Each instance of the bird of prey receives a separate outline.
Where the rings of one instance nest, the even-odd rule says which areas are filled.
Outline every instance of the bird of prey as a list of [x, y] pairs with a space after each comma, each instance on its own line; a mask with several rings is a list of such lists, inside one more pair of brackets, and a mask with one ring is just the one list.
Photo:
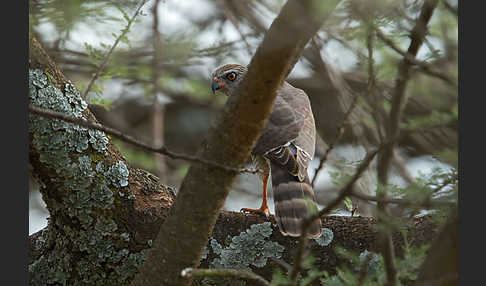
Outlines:
[[[263, 183], [263, 198], [261, 207], [257, 209], [242, 208], [242, 211], [256, 213], [270, 214], [267, 202], [267, 183], [271, 176], [276, 221], [282, 234], [292, 236], [301, 236], [301, 221], [311, 214], [317, 211], [317, 206], [314, 193], [307, 172], [308, 166], [314, 155], [315, 147], [315, 124], [309, 100], [306, 94], [303, 90], [296, 88], [284, 81], [277, 93], [272, 111], [263, 131], [253, 148], [251, 158], [254, 165], [264, 171], [260, 176]], [[218, 91], [228, 96], [234, 94], [238, 85], [242, 80], [247, 72], [247, 67], [236, 64], [226, 64], [216, 69], [212, 74], [212, 82], [211, 87], [213, 92]], [[308, 229], [307, 236], [311, 238], [318, 238], [322, 232], [321, 219], [316, 219]]]

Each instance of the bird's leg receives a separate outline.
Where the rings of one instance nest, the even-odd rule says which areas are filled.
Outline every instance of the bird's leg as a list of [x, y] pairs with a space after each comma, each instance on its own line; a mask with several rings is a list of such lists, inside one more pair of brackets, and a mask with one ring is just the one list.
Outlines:
[[261, 207], [258, 209], [243, 208], [239, 211], [247, 212], [265, 214], [266, 218], [267, 217], [271, 214], [270, 213], [267, 202], [267, 183], [269, 178], [269, 174], [268, 172], [264, 174], [263, 183], [263, 197]]

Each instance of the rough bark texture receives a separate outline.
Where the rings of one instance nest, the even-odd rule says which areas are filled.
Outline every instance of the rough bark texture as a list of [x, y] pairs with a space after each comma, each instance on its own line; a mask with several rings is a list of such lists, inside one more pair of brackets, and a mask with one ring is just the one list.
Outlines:
[[428, 252], [428, 254], [421, 268], [421, 271], [415, 285], [425, 285], [450, 286], [459, 285], [458, 262], [458, 216], [456, 212], [455, 214], [448, 218], [448, 221], [437, 236], [434, 242]]
[[[365, 250], [377, 252], [376, 241], [377, 233], [375, 229], [376, 220], [372, 218], [360, 217], [327, 216], [322, 219], [323, 227], [330, 229], [334, 233], [331, 243], [326, 246], [319, 245], [317, 241], [313, 240], [309, 244], [312, 255], [317, 258], [316, 267], [334, 274], [336, 266], [340, 265], [344, 260], [338, 256], [335, 250], [335, 246], [341, 246], [349, 250], [359, 253]], [[277, 243], [284, 248], [279, 259], [291, 264], [294, 256], [294, 251], [297, 247], [298, 239], [281, 236], [273, 216], [266, 218], [264, 216], [234, 212], [222, 211], [219, 215], [210, 238], [211, 242], [212, 238], [224, 247], [228, 245], [231, 239], [247, 231], [253, 225], [260, 225], [266, 222], [271, 222], [272, 233], [265, 241]], [[170, 205], [164, 200], [158, 201], [149, 193], [139, 192], [135, 200], [141, 209], [137, 210], [131, 220], [136, 230], [142, 230], [145, 236], [143, 240], [155, 237], [161, 224], [167, 216]], [[437, 239], [437, 224], [429, 217], [422, 217], [411, 220], [408, 225], [408, 241], [415, 245], [421, 245]], [[268, 259], [266, 263], [261, 267], [250, 265], [251, 270], [267, 279], [271, 280], [274, 270], [279, 267], [275, 261]], [[205, 268], [213, 267], [216, 259], [221, 259], [221, 255], [214, 252], [209, 241], [207, 247], [208, 251], [206, 257], [202, 259], [200, 267]], [[39, 257], [40, 253], [35, 247], [45, 229], [30, 236], [30, 245], [29, 249], [32, 260]], [[401, 247], [403, 243], [403, 238], [400, 233], [396, 232], [393, 240], [395, 244], [397, 255], [401, 255]], [[161, 192], [159, 196], [163, 194], [168, 197], [172, 197], [171, 193], [166, 190]], [[143, 177], [135, 179], [144, 182]], [[248, 260], [257, 259], [254, 257], [248, 257]]]
[[[310, 251], [313, 256], [318, 258], [316, 262], [316, 267], [322, 270], [326, 270], [334, 274], [336, 267], [345, 261], [338, 256], [335, 250], [335, 246], [340, 246], [357, 253], [363, 252], [365, 250], [378, 252], [376, 223], [376, 219], [367, 217], [358, 217], [326, 216], [322, 218], [322, 225], [333, 232], [333, 237], [331, 243], [326, 246], [321, 246], [315, 239], [309, 242]], [[245, 215], [240, 213], [222, 211], [219, 216], [211, 237], [215, 239], [222, 245], [228, 242], [228, 236], [233, 237], [238, 235], [256, 224], [261, 224], [267, 221], [272, 223], [273, 232], [268, 239], [281, 245], [285, 248], [280, 259], [292, 265], [294, 256], [298, 243], [298, 239], [294, 238], [285, 237], [280, 234], [273, 215], [268, 219], [262, 216], [250, 214]], [[429, 217], [422, 217], [410, 220], [407, 227], [408, 231], [408, 241], [415, 245], [421, 245], [429, 242], [437, 236], [436, 223]], [[274, 261], [268, 260], [267, 264], [262, 268], [251, 266], [254, 272], [270, 280], [275, 269], [279, 267]], [[403, 236], [399, 232], [395, 232], [393, 236], [394, 245], [398, 256], [402, 254]], [[214, 259], [219, 257], [211, 251], [201, 264], [201, 268], [209, 267]]]
[[[32, 167], [32, 172], [41, 186], [40, 191], [50, 213], [48, 228], [30, 237], [29, 262], [29, 279], [31, 285], [126, 285], [131, 281], [145, 257], [144, 249], [149, 248], [150, 240], [154, 239], [154, 230], [159, 228], [160, 218], [167, 215], [168, 207], [172, 204], [174, 197], [165, 187], [156, 184], [157, 180], [147, 172], [127, 166], [125, 160], [103, 132], [94, 131], [58, 120], [29, 115], [29, 162]], [[79, 92], [63, 75], [32, 35], [29, 44], [29, 100], [32, 105], [66, 113], [70, 116], [92, 120], [96, 120], [87, 107]]]

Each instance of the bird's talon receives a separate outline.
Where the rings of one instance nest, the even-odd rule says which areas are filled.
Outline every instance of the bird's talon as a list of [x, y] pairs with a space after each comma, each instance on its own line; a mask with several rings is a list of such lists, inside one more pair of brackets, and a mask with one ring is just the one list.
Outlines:
[[253, 209], [247, 208], [244, 208], [240, 209], [240, 212], [247, 213], [253, 213], [263, 215], [268, 218], [270, 216], [270, 212], [268, 208]]

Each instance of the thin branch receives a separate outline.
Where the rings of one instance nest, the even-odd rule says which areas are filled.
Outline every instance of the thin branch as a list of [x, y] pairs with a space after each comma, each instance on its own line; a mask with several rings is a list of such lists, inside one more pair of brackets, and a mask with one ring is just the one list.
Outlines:
[[140, 141], [131, 136], [125, 134], [120, 131], [103, 125], [97, 122], [89, 121], [83, 118], [74, 118], [62, 113], [29, 105], [29, 111], [34, 114], [45, 117], [58, 119], [92, 129], [102, 131], [119, 139], [148, 151], [163, 154], [173, 159], [177, 159], [204, 164], [214, 167], [220, 168], [224, 170], [243, 173], [250, 173], [254, 174], [262, 171], [258, 169], [241, 169], [229, 167], [221, 164], [186, 154], [178, 153], [171, 151], [166, 146], [155, 147]]
[[301, 266], [305, 251], [307, 247], [308, 241], [307, 235], [308, 229], [314, 220], [327, 214], [340, 204], [344, 199], [346, 197], [352, 194], [354, 185], [371, 163], [374, 158], [383, 147], [384, 146], [380, 146], [379, 148], [367, 154], [367, 155], [358, 167], [354, 175], [340, 191], [338, 197], [331, 202], [323, 209], [317, 213], [311, 216], [303, 221], [301, 227], [302, 228], [301, 235], [299, 239], [299, 248], [298, 248], [294, 258], [294, 264], [292, 270], [290, 274], [290, 280], [294, 283], [291, 285], [297, 285], [297, 279], [298, 275], [301, 270], [302, 266]]
[[[423, 43], [426, 33], [428, 23], [438, 3], [438, 0], [425, 0], [418, 19], [411, 32], [411, 41], [408, 49], [398, 67], [398, 75], [396, 82], [392, 100], [392, 105], [386, 130], [387, 140], [384, 145], [384, 148], [378, 159], [378, 183], [385, 187], [388, 182], [389, 170], [394, 153], [395, 144], [400, 132], [399, 124], [404, 109], [407, 102], [407, 98], [405, 92], [410, 75], [410, 70], [413, 63], [410, 59], [414, 59]], [[379, 234], [379, 244], [382, 247], [381, 252], [384, 258], [387, 282], [387, 285], [394, 286], [398, 284], [397, 271], [395, 265], [395, 256], [392, 237], [390, 231], [386, 229]], [[388, 215], [388, 208], [386, 202], [378, 202], [377, 209], [383, 214]], [[378, 188], [377, 196], [387, 200], [387, 193], [386, 188]], [[381, 30], [376, 29], [379, 38]]]
[[238, 43], [243, 41], [248, 37], [253, 36], [257, 36], [257, 34], [253, 32], [245, 34], [241, 34], [241, 39], [239, 39], [232, 41], [224, 42], [217, 46], [210, 47], [199, 49], [194, 49], [192, 50], [193, 54], [192, 56], [198, 56], [196, 57], [205, 56], [215, 56], [221, 54], [224, 50], [233, 46]]
[[431, 193], [436, 194], [444, 188], [449, 185], [455, 183], [458, 179], [458, 173], [456, 172], [454, 172], [454, 174], [446, 180], [437, 188]]
[[[361, 61], [368, 59], [367, 58], [365, 54], [363, 52], [356, 48], [351, 45], [350, 42], [341, 38], [337, 35], [330, 29], [326, 27], [323, 27], [324, 30], [328, 39], [333, 40], [337, 42], [345, 48], [347, 49], [358, 57], [360, 62]], [[340, 32], [343, 33], [345, 32]]]
[[408, 169], [406, 165], [406, 162], [404, 157], [400, 154], [396, 148], [395, 148], [393, 153], [392, 162], [393, 166], [397, 168], [396, 169], [399, 174], [406, 182], [410, 184], [414, 182], [415, 180], [414, 178]]
[[[387, 129], [388, 142], [386, 143], [385, 154], [380, 158], [383, 158], [378, 170], [379, 174], [379, 178], [382, 183], [387, 183], [388, 168], [393, 154], [393, 148], [400, 131], [399, 125], [401, 117], [407, 101], [405, 91], [410, 75], [410, 70], [412, 62], [409, 59], [410, 57], [415, 58], [426, 34], [427, 25], [437, 4], [438, 0], [425, 0], [421, 13], [418, 20], [411, 33], [412, 39], [408, 50], [402, 61], [400, 62], [398, 67], [399, 73], [396, 82], [392, 100], [392, 104]], [[380, 37], [380, 31], [376, 29], [378, 37]]]
[[88, 93], [92, 87], [94, 83], [98, 78], [102, 70], [104, 70], [114, 50], [120, 41], [128, 32], [132, 23], [133, 23], [136, 17], [139, 13], [142, 7], [146, 2], [146, 0], [142, 0], [140, 4], [137, 9], [133, 15], [129, 20], [126, 27], [122, 30], [122, 32], [116, 39], [114, 43], [108, 52], [105, 56], [102, 63], [98, 68], [96, 72], [92, 78], [91, 79], [87, 87], [83, 93], [81, 97], [85, 99]]
[[367, 254], [364, 261], [361, 266], [359, 279], [358, 280], [358, 286], [360, 286], [364, 285], [365, 280], [368, 273], [369, 264], [372, 258], [373, 257], [371, 252]]
[[376, 93], [376, 76], [374, 68], [373, 43], [374, 38], [374, 34], [372, 31], [373, 27], [369, 23], [368, 33], [366, 41], [368, 54], [368, 73], [367, 98], [370, 98], [373, 106], [372, 115], [374, 119], [376, 126], [378, 135], [381, 143], [383, 141], [382, 124], [382, 108], [379, 107], [379, 99]]
[[266, 279], [250, 271], [242, 269], [199, 269], [187, 268], [181, 271], [181, 277], [192, 277], [196, 278], [211, 277], [219, 277], [238, 278], [253, 281], [261, 285], [269, 286], [270, 284]]
[[227, 5], [226, 1], [222, 0], [218, 0], [218, 3], [222, 8], [223, 13], [227, 19], [229, 19], [239, 34], [243, 42], [245, 43], [247, 51], [250, 56], [252, 55], [252, 49], [250, 45], [247, 40], [246, 36], [241, 30], [238, 22], [235, 16], [231, 10], [227, 6]]
[[437, 129], [443, 128], [447, 128], [449, 124], [457, 123], [457, 120], [453, 119], [442, 122], [424, 124], [422, 125], [417, 127], [413, 127], [405, 126], [401, 128], [401, 132], [408, 135], [409, 134], [420, 132], [422, 133], [433, 132]]
[[[153, 103], [152, 116], [152, 133], [154, 145], [158, 147], [164, 145], [164, 113], [165, 107], [159, 102], [159, 98], [161, 91], [161, 87], [159, 81], [161, 74], [161, 69], [157, 66], [161, 59], [162, 41], [161, 35], [158, 28], [159, 21], [158, 14], [158, 9], [160, 0], [156, 0], [153, 7], [153, 44], [152, 67], [152, 84], [153, 98], [152, 105]], [[164, 157], [160, 153], [155, 153], [154, 158], [156, 166], [157, 174], [160, 179], [164, 180], [166, 175], [166, 165]]]
[[[329, 153], [333, 150], [336, 144], [341, 138], [344, 133], [345, 126], [348, 122], [348, 118], [354, 109], [355, 108], [358, 96], [357, 94], [353, 94], [353, 98], [351, 104], [345, 114], [338, 128], [338, 132], [333, 140], [329, 145], [325, 153], [321, 159], [319, 165], [314, 174], [311, 184], [312, 188], [314, 188], [315, 184], [317, 178], [319, 173], [323, 167], [328, 158]], [[320, 57], [319, 48], [313, 37], [311, 41], [312, 47]]]
[[323, 169], [324, 165], [328, 158], [329, 153], [333, 150], [336, 144], [342, 136], [344, 133], [344, 128], [348, 117], [355, 105], [356, 100], [358, 96], [355, 96], [351, 107], [345, 115], [345, 117], [338, 128], [338, 131], [334, 139], [329, 145], [329, 146], [321, 159], [317, 168], [314, 174], [314, 176], [311, 183], [312, 188], [316, 187], [315, 186], [316, 179], [321, 169]]
[[[379, 99], [376, 93], [376, 75], [374, 66], [373, 45], [375, 36], [374, 33], [375, 29], [373, 23], [369, 23], [366, 42], [368, 54], [368, 75], [367, 96], [371, 101], [372, 106], [372, 110], [371, 114], [374, 119], [376, 127], [380, 142], [384, 142], [384, 136], [382, 131], [383, 123], [383, 119], [385, 112], [381, 105], [379, 105]], [[414, 182], [413, 177], [407, 169], [404, 161], [402, 157], [394, 150], [393, 158], [393, 162], [401, 176], [403, 178], [409, 183]]]
[[384, 144], [377, 149], [373, 151], [368, 153], [358, 167], [355, 173], [352, 177], [347, 183], [340, 191], [338, 197], [335, 199], [324, 208], [315, 215], [308, 219], [303, 223], [303, 227], [308, 224], [309, 227], [311, 223], [314, 219], [326, 215], [332, 211], [336, 207], [348, 196], [353, 192], [353, 187], [356, 182], [361, 176], [371, 163], [374, 158], [384, 147]]
[[458, 11], [457, 7], [453, 7], [447, 0], [443, 0], [442, 3], [443, 3], [445, 8], [450, 12], [457, 17], [458, 15]]
[[395, 204], [403, 206], [419, 206], [425, 208], [430, 208], [444, 206], [451, 206], [456, 205], [456, 201], [438, 199], [432, 200], [428, 198], [422, 201], [415, 201], [403, 199], [393, 198], [385, 198], [377, 196], [372, 196], [353, 191], [350, 195], [360, 199], [364, 200], [377, 202], [389, 204]]
[[414, 65], [418, 66], [423, 72], [429, 75], [440, 79], [456, 88], [458, 85], [456, 81], [447, 75], [440, 72], [436, 70], [429, 64], [425, 62], [416, 59], [415, 57], [416, 56], [402, 50], [377, 27], [376, 28], [376, 33], [379, 38], [392, 49], [396, 52], [402, 56], [409, 62]]

